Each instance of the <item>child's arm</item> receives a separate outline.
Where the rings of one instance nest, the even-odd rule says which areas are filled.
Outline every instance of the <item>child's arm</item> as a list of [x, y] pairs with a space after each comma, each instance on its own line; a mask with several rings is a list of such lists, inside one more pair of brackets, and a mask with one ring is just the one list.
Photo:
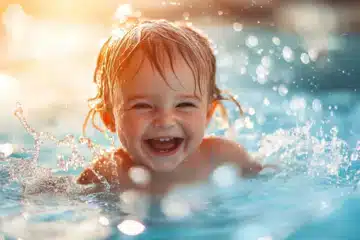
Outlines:
[[214, 137], [206, 139], [208, 147], [210, 147], [212, 153], [212, 157], [216, 159], [217, 161], [222, 162], [227, 162], [234, 163], [240, 167], [242, 177], [243, 176], [252, 176], [257, 174], [265, 168], [272, 168], [276, 169], [277, 167], [274, 165], [268, 164], [264, 164], [264, 165], [260, 163], [250, 156], [248, 152], [244, 148], [244, 147], [237, 143], [223, 138]]
[[[83, 170], [77, 180], [77, 183], [80, 184], [86, 185], [87, 184], [98, 184], [102, 181], [96, 176], [99, 175], [104, 176], [108, 181], [109, 170], [109, 166], [108, 168], [109, 162], [109, 158], [104, 156], [94, 162], [91, 167], [88, 167]], [[95, 170], [96, 174], [94, 172]]]
[[[113, 154], [107, 154], [103, 156], [94, 162], [91, 167], [85, 168], [78, 178], [76, 183], [85, 185], [88, 184], [97, 184], [102, 183], [98, 176], [103, 177], [110, 183], [115, 182], [118, 177], [120, 164], [124, 158], [126, 154], [123, 150], [119, 150]], [[111, 160], [112, 157], [115, 160]]]

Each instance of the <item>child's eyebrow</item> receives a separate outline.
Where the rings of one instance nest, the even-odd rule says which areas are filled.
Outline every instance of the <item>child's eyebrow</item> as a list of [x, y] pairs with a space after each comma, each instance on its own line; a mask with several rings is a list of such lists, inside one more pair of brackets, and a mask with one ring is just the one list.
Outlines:
[[196, 95], [184, 94], [182, 94], [177, 97], [181, 98], [194, 99], [194, 100], [201, 101], [200, 97]]
[[139, 100], [143, 100], [149, 98], [151, 98], [151, 96], [145, 95], [135, 95], [131, 96], [125, 99], [129, 102]]

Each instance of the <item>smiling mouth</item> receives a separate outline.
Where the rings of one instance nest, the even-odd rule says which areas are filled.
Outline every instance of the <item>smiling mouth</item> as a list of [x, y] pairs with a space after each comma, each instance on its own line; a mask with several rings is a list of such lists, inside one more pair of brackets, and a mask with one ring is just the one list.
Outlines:
[[169, 155], [174, 153], [177, 151], [184, 140], [184, 138], [174, 137], [162, 137], [160, 138], [156, 138], [146, 139], [145, 142], [146, 144], [153, 153], [160, 155]]

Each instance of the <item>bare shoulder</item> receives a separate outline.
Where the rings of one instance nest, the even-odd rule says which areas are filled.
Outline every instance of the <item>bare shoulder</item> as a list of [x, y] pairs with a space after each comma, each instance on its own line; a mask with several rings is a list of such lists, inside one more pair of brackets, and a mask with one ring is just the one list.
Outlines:
[[256, 161], [249, 154], [243, 146], [238, 143], [224, 138], [218, 137], [210, 137], [204, 139], [202, 147], [206, 149], [211, 152], [211, 157], [215, 159], [220, 163], [233, 163], [237, 165], [241, 170], [241, 175], [252, 175], [260, 172], [263, 168], [262, 164]]
[[244, 162], [252, 160], [246, 149], [240, 144], [234, 141], [219, 137], [210, 137], [203, 140], [204, 148], [207, 148], [209, 152], [210, 150], [212, 156], [225, 162]]
[[111, 153], [107, 153], [103, 155], [97, 159], [88, 167], [83, 170], [80, 174], [76, 183], [85, 185], [88, 184], [97, 184], [101, 182], [99, 176], [103, 177], [110, 183], [116, 181], [119, 173], [126, 163], [129, 158], [128, 154], [122, 149], [118, 149], [117, 151]]

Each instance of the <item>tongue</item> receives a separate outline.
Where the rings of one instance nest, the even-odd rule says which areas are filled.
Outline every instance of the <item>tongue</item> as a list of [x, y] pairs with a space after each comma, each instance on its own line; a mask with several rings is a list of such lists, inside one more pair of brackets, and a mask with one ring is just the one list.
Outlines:
[[167, 151], [171, 150], [175, 148], [177, 144], [175, 139], [168, 141], [161, 141], [153, 139], [152, 139], [148, 141], [150, 146], [154, 149], [158, 151]]

